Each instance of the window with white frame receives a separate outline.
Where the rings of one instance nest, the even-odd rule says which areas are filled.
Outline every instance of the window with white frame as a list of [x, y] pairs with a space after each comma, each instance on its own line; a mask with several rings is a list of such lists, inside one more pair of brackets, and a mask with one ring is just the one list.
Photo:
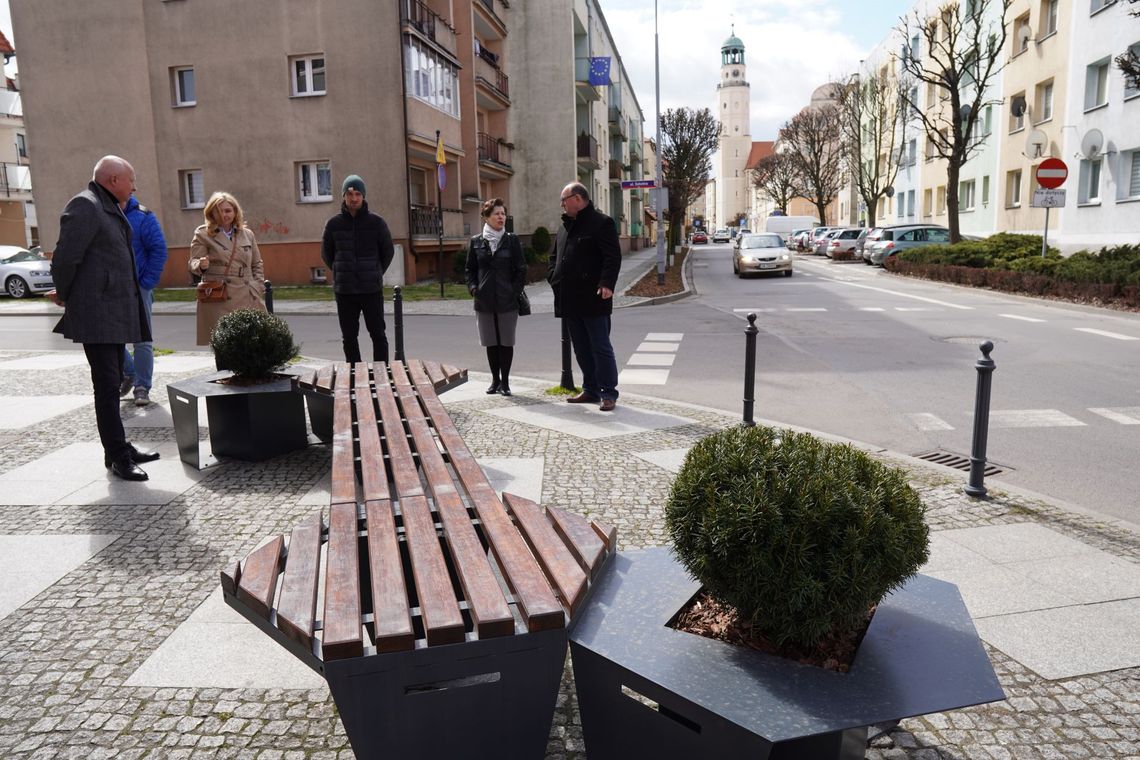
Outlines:
[[27, 158], [28, 154], [27, 155], [26, 139], [24, 134], [16, 133], [16, 150], [19, 158]]
[[193, 67], [173, 67], [171, 71], [172, 94], [173, 104], [176, 107], [192, 106], [196, 104], [196, 92], [195, 73]]
[[457, 118], [460, 116], [459, 101], [457, 94], [457, 69], [452, 63], [415, 39], [409, 39], [405, 44], [407, 87], [408, 94], [441, 110]]
[[897, 213], [897, 218], [902, 219], [905, 215], [906, 197], [901, 192], [899, 195], [899, 202], [896, 209]]
[[913, 218], [916, 214], [915, 199], [916, 201], [915, 190], [912, 189], [907, 192], [908, 216]]
[[965, 181], [959, 183], [959, 211], [972, 211], [975, 207], [975, 197], [976, 181], [972, 179]]
[[1109, 70], [1111, 59], [1107, 57], [1087, 66], [1085, 87], [1084, 110], [1087, 111], [1107, 105]]
[[300, 97], [326, 94], [325, 58], [323, 54], [294, 57], [290, 59], [290, 65], [292, 85], [292, 95]]
[[1035, 123], [1042, 123], [1051, 120], [1053, 115], [1053, 80], [1051, 79], [1037, 85], [1035, 89]]
[[987, 105], [984, 112], [983, 127], [984, 135], [989, 136], [992, 132], [992, 105]]
[[1114, 4], [1117, 0], [1090, 0], [1090, 15], [1095, 14], [1104, 8]]
[[910, 51], [910, 57], [917, 62], [920, 58], [920, 41], [919, 34], [915, 33], [911, 38], [909, 47]]
[[1038, 34], [1038, 41], [1057, 32], [1058, 8], [1059, 0], [1041, 0], [1040, 11], [1040, 26]]
[[205, 200], [203, 178], [201, 169], [191, 169], [179, 171], [180, 196], [182, 208], [189, 209], [204, 208]]
[[1100, 194], [1102, 158], [1086, 159], [1080, 162], [1078, 195], [1080, 204], [1100, 203]]
[[1021, 169], [1007, 172], [1006, 179], [1006, 207], [1019, 207], [1021, 204], [1021, 196], [1022, 174]]
[[1130, 152], [1127, 156], [1129, 160], [1129, 172], [1127, 185], [1127, 198], [1132, 199], [1140, 199], [1140, 148]]
[[917, 139], [911, 139], [907, 145], [906, 162], [908, 166], [916, 164], [917, 150]]
[[1028, 50], [1030, 37], [1031, 37], [1030, 28], [1029, 14], [1026, 13], [1016, 19], [1014, 23], [1014, 33], [1013, 37], [1014, 43], [1014, 56], [1018, 55]]
[[[1124, 80], [1124, 99], [1127, 100], [1140, 96], [1140, 81], [1137, 81], [1131, 77], [1125, 75]], [[1136, 42], [1129, 46], [1128, 53], [1133, 59], [1140, 59], [1140, 42]]]
[[930, 217], [932, 214], [933, 197], [931, 189], [925, 189], [923, 195], [923, 213], [924, 217]]
[[936, 188], [936, 202], [935, 215], [944, 215], [946, 208], [946, 186], [940, 186]]
[[985, 175], [982, 179], [981, 202], [983, 206], [987, 206], [989, 202], [990, 188], [990, 175]]
[[909, 98], [910, 104], [910, 115], [913, 116], [917, 115], [919, 107], [918, 102], [918, 86], [913, 86], [910, 90]]
[[296, 167], [298, 182], [298, 202], [325, 202], [333, 200], [330, 161], [297, 162]]

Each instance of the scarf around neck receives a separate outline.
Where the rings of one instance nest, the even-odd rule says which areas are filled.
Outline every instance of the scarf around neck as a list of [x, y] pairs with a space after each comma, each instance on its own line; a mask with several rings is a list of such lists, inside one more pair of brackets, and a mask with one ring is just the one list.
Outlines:
[[496, 231], [487, 224], [484, 224], [482, 235], [483, 238], [488, 241], [493, 252], [498, 250], [506, 233], [505, 226], [502, 230]]

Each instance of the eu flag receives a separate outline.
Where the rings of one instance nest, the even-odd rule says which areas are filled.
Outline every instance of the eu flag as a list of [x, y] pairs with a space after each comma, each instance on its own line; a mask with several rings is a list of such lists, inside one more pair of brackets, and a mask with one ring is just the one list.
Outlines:
[[590, 62], [589, 77], [588, 81], [591, 86], [610, 85], [610, 74], [611, 58], [607, 56], [604, 57], [591, 57]]

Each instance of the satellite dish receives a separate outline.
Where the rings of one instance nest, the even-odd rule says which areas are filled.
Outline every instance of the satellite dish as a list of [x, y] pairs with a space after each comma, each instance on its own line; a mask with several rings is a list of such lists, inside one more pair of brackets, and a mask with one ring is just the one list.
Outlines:
[[887, 198], [892, 198], [895, 193], [893, 186], [888, 186], [883, 190]]
[[1099, 129], [1094, 128], [1087, 131], [1081, 142], [1081, 152], [1085, 158], [1090, 159], [1096, 158], [1100, 154], [1104, 147], [1105, 142], [1103, 134]]
[[959, 112], [959, 120], [962, 124], [966, 124], [968, 121], [972, 112], [971, 105], [965, 104], [960, 107]]
[[1024, 115], [1027, 109], [1027, 103], [1024, 95], [1017, 95], [1012, 98], [1011, 103], [1011, 113], [1015, 118], [1019, 118]]
[[1017, 37], [1019, 45], [1019, 50], [1025, 50], [1030, 40], [1030, 35], [1031, 33], [1028, 25], [1022, 25], [1017, 33]]
[[1034, 129], [1029, 132], [1026, 140], [1025, 155], [1032, 159], [1039, 158], [1045, 156], [1045, 151], [1048, 141], [1046, 134], [1041, 129]]

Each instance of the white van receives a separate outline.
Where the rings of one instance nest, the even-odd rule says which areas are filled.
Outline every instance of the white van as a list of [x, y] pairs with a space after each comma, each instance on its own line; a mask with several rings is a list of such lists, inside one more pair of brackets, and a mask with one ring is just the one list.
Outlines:
[[787, 243], [787, 238], [793, 231], [818, 226], [818, 222], [814, 216], [800, 215], [802, 216], [770, 216], [766, 218], [764, 232], [779, 233]]

